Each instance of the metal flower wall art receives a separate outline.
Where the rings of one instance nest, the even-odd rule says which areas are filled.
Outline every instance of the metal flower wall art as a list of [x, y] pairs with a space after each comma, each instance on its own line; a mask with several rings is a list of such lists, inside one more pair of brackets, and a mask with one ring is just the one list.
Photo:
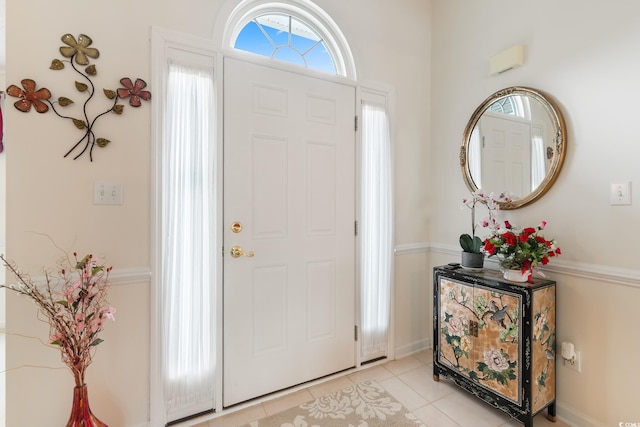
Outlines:
[[[72, 34], [64, 34], [61, 39], [65, 46], [61, 46], [59, 50], [64, 59], [54, 59], [50, 66], [50, 70], [59, 71], [66, 69], [65, 63], [69, 64], [78, 75], [73, 86], [77, 95], [81, 95], [83, 99], [80, 110], [75, 117], [72, 113], [65, 113], [77, 103], [70, 97], [62, 96], [54, 98], [50, 90], [43, 87], [38, 89], [36, 81], [26, 78], [21, 81], [22, 88], [15, 85], [10, 85], [5, 92], [10, 96], [19, 98], [14, 104], [15, 108], [24, 113], [30, 112], [32, 108], [39, 113], [46, 113], [51, 110], [58, 116], [71, 122], [77, 129], [81, 131], [82, 135], [66, 153], [64, 157], [73, 156], [74, 161], [86, 153], [93, 162], [93, 150], [95, 146], [106, 147], [111, 141], [106, 138], [97, 136], [94, 132], [94, 128], [98, 119], [110, 113], [121, 115], [125, 106], [121, 102], [128, 99], [130, 107], [140, 107], [143, 101], [149, 101], [151, 97], [151, 92], [144, 90], [147, 85], [145, 81], [139, 78], [134, 81], [127, 77], [119, 79], [122, 86], [115, 89], [103, 89], [105, 107], [101, 110], [100, 105], [93, 107], [96, 102], [100, 102], [92, 79], [97, 75], [97, 67], [90, 62], [99, 58], [100, 53], [97, 48], [90, 47], [93, 41], [88, 35], [80, 34], [77, 40]], [[89, 114], [93, 110], [102, 111], [96, 114]]]

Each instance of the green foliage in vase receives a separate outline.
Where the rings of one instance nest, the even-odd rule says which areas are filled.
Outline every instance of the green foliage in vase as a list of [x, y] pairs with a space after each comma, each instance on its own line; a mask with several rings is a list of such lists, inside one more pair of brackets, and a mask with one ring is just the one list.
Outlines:
[[482, 245], [482, 240], [477, 236], [472, 236], [468, 234], [462, 234], [459, 239], [459, 242], [463, 251], [473, 253], [481, 253]]

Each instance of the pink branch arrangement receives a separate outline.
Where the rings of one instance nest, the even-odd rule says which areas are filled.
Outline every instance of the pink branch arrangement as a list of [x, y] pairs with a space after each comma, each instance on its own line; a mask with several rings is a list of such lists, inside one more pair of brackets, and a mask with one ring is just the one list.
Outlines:
[[45, 272], [46, 284], [36, 284], [27, 274], [21, 272], [12, 261], [8, 261], [2, 254], [0, 258], [17, 279], [17, 284], [0, 286], [28, 297], [37, 305], [40, 313], [46, 317], [50, 327], [49, 343], [59, 347], [62, 360], [72, 372], [77, 387], [84, 385], [85, 372], [92, 361], [95, 348], [104, 341], [97, 336], [104, 328], [105, 320], [114, 321], [115, 308], [108, 303], [107, 296], [111, 267], [106, 268], [90, 254], [78, 259], [74, 252], [75, 263], [67, 258], [56, 275]]

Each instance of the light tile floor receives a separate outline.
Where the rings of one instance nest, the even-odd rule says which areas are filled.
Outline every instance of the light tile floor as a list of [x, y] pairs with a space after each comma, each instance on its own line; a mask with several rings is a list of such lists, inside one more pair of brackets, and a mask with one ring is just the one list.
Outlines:
[[[428, 350], [408, 357], [378, 365], [362, 370], [270, 400], [252, 406], [194, 426], [195, 427], [237, 427], [284, 410], [363, 381], [373, 380], [379, 383], [404, 406], [422, 420], [427, 427], [517, 427], [522, 425], [505, 414], [495, 409], [444, 379], [439, 382], [433, 381], [432, 351]], [[546, 419], [546, 410], [536, 416], [534, 420], [534, 427], [569, 427], [565, 423], [558, 421], [554, 423]]]
[[4, 416], [6, 408], [6, 388], [5, 384], [6, 380], [6, 373], [4, 372], [6, 368], [5, 364], [6, 362], [6, 349], [5, 351], [6, 341], [5, 330], [0, 330], [0, 427], [5, 427], [6, 423], [5, 416]]

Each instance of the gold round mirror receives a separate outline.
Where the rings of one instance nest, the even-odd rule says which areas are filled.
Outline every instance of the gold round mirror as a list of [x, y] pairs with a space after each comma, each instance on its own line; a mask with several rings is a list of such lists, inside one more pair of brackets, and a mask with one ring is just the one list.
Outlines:
[[527, 205], [545, 194], [557, 178], [564, 159], [566, 148], [566, 131], [564, 121], [560, 111], [551, 98], [539, 91], [525, 87], [511, 87], [496, 92], [486, 99], [474, 112], [465, 129], [460, 154], [460, 164], [466, 185], [472, 192], [482, 188], [485, 192], [499, 194], [505, 192], [513, 198], [512, 202], [500, 204], [502, 209], [514, 209]]

